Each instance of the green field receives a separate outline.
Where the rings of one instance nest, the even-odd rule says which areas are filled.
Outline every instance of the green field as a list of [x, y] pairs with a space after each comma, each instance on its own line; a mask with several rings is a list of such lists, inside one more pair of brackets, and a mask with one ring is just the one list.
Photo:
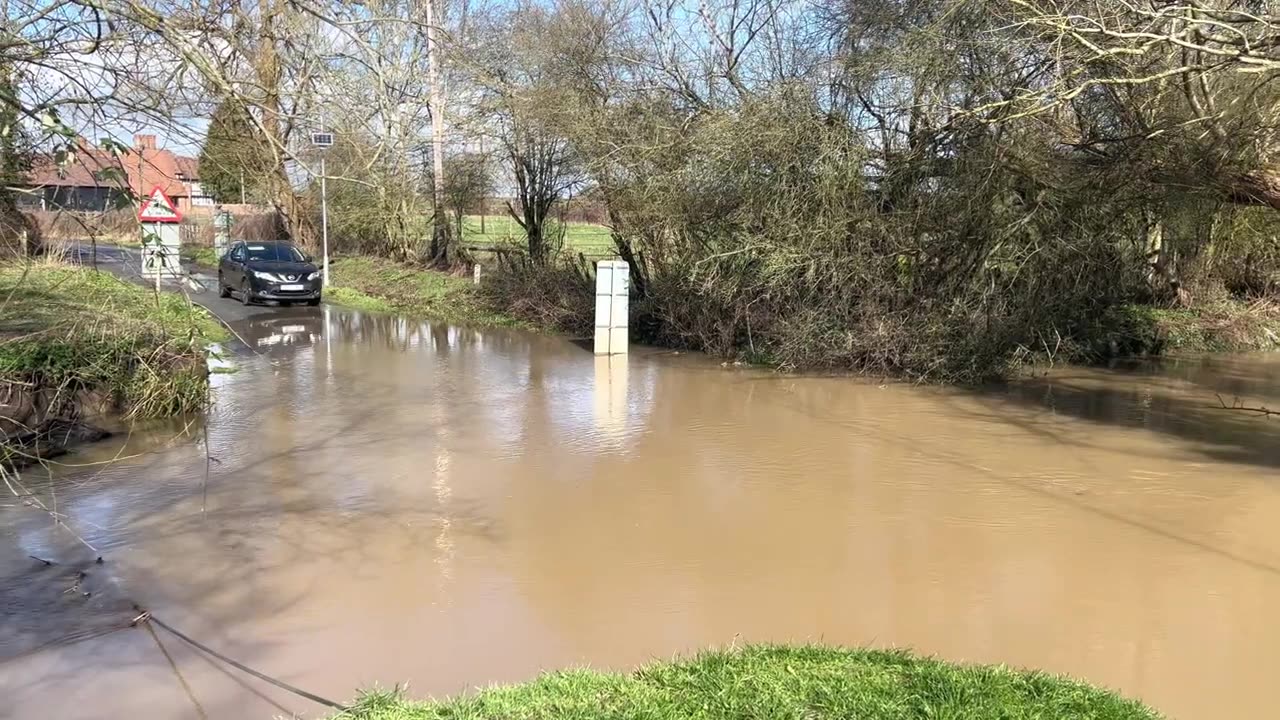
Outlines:
[[[509, 215], [486, 215], [484, 221], [484, 233], [480, 231], [480, 216], [465, 216], [463, 224], [463, 242], [473, 246], [513, 244], [523, 245], [525, 241], [522, 228]], [[590, 258], [611, 257], [615, 255], [614, 245], [608, 229], [604, 226], [587, 223], [570, 222], [565, 225], [565, 249], [575, 253], [581, 253]], [[181, 252], [184, 262], [207, 267], [216, 267], [217, 259], [213, 248], [194, 245], [184, 245]]]
[[[486, 215], [484, 219], [484, 230], [482, 234], [480, 216], [465, 216], [463, 223], [463, 239], [467, 244], [478, 244], [524, 243], [523, 229], [508, 215]], [[580, 252], [588, 256], [612, 256], [615, 251], [608, 227], [587, 223], [570, 222], [565, 224], [565, 248], [574, 252]]]
[[816, 647], [761, 646], [702, 654], [690, 660], [657, 663], [627, 675], [581, 670], [553, 673], [523, 685], [488, 689], [453, 700], [414, 702], [394, 693], [376, 692], [365, 695], [351, 710], [334, 717], [373, 720], [835, 720], [1158, 720], [1161, 715], [1137, 702], [1072, 680], [995, 666], [958, 665], [896, 651], [856, 650]]

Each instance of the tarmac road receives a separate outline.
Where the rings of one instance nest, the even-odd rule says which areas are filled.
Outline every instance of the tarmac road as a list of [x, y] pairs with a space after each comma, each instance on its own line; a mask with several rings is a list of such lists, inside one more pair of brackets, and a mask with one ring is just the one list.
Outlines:
[[[276, 305], [261, 304], [246, 306], [234, 298], [218, 298], [216, 271], [193, 265], [184, 265], [183, 269], [186, 274], [181, 280], [169, 278], [162, 279], [162, 288], [179, 292], [185, 291], [194, 302], [204, 307], [224, 322], [229, 324], [287, 310]], [[92, 244], [81, 242], [73, 245], [69, 252], [71, 261], [87, 266], [92, 266], [133, 282], [151, 287], [155, 281], [141, 276], [142, 256], [140, 248], [99, 244], [95, 248]], [[320, 309], [299, 306], [287, 309], [290, 316], [295, 317], [308, 313], [319, 315]]]

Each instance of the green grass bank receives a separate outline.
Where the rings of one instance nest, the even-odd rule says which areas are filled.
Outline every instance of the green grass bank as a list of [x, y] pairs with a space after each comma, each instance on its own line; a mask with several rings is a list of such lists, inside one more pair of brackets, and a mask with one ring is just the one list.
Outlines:
[[405, 265], [388, 260], [366, 256], [353, 256], [332, 260], [330, 285], [324, 293], [327, 302], [364, 311], [393, 312], [409, 316], [427, 318], [460, 325], [513, 327], [522, 325], [510, 316], [496, 311], [478, 292], [471, 278]]
[[1069, 679], [993, 666], [958, 665], [896, 651], [843, 649], [809, 646], [750, 646], [737, 650], [707, 652], [687, 660], [657, 663], [628, 674], [575, 670], [552, 673], [525, 684], [490, 689], [453, 700], [417, 702], [389, 691], [364, 694], [350, 711], [334, 717], [367, 720], [747, 720], [1157, 720], [1161, 714], [1137, 702]]
[[90, 393], [110, 410], [134, 418], [167, 416], [202, 409], [208, 401], [206, 345], [225, 336], [225, 330], [207, 312], [176, 293], [156, 293], [101, 271], [55, 264], [34, 263], [0, 265], [0, 383], [6, 394], [6, 419], [21, 426], [42, 415], [56, 417], [59, 404]]

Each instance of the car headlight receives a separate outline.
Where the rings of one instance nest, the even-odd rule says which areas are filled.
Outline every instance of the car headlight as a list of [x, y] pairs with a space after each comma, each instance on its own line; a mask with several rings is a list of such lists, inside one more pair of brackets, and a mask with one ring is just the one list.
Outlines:
[[312, 281], [319, 279], [321, 277], [321, 273], [318, 271], [310, 273], [307, 277], [307, 280]]
[[253, 271], [253, 275], [258, 278], [263, 280], [275, 282], [276, 278], [273, 273], [260, 271]]

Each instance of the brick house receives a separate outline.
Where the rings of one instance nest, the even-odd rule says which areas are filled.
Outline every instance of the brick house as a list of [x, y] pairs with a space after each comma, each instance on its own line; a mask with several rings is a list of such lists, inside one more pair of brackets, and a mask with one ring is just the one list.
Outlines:
[[199, 180], [198, 159], [178, 155], [166, 149], [157, 149], [155, 135], [135, 135], [133, 149], [121, 157], [82, 142], [77, 150], [75, 162], [60, 168], [51, 156], [37, 158], [25, 184], [19, 187], [18, 202], [25, 209], [63, 210], [92, 212], [132, 206], [127, 190], [140, 197], [159, 185], [183, 212], [203, 206], [212, 206], [214, 201], [203, 192]]

